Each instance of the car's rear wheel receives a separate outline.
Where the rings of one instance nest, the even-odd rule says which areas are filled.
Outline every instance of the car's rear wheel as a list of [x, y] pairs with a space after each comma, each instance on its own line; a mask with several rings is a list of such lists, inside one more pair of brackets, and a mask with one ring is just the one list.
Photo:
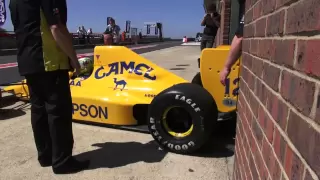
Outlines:
[[197, 85], [189, 83], [183, 83], [171, 87], [158, 94], [153, 100], [149, 108], [148, 117], [148, 126], [150, 132], [154, 138], [163, 148], [176, 153], [185, 154], [195, 152], [203, 146], [211, 136], [214, 125], [217, 120], [217, 108], [213, 98], [208, 91]]
[[194, 77], [191, 82], [191, 83], [196, 84], [202, 87], [203, 87], [202, 81], [201, 78], [200, 72], [198, 72]]

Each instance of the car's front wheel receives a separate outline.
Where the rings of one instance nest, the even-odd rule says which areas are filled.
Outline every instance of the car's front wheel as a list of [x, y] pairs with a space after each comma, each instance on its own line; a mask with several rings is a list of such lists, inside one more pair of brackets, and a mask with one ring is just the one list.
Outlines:
[[183, 83], [171, 87], [157, 95], [153, 100], [149, 108], [148, 117], [148, 125], [150, 133], [159, 144], [161, 146], [169, 151], [181, 154], [186, 154], [194, 152], [201, 148], [211, 136], [214, 125], [217, 120], [217, 107], [210, 93], [198, 85], [189, 83]]

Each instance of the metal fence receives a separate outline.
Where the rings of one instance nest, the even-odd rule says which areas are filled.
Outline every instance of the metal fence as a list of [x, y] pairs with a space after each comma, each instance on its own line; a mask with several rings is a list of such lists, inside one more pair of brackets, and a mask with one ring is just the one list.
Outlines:
[[[97, 44], [103, 44], [103, 34], [98, 33], [94, 33], [88, 36], [86, 36], [83, 38], [79, 38], [79, 37], [78, 33], [73, 33], [69, 34], [73, 37], [73, 43], [74, 45], [78, 45]], [[16, 49], [16, 42], [15, 40], [16, 36], [14, 32], [10, 31], [5, 31], [7, 32], [0, 32], [0, 49], [4, 50], [5, 49]]]
[[[102, 45], [104, 42], [104, 35], [101, 33], [94, 33], [88, 36], [84, 36], [80, 38], [78, 33], [73, 33], [69, 34], [73, 37], [73, 44], [76, 46], [97, 45]], [[10, 50], [15, 49], [17, 48], [15, 39], [16, 37], [15, 33], [11, 31], [8, 31], [4, 32], [0, 32], [0, 50], [4, 51], [5, 50]], [[154, 37], [142, 36], [142, 38], [138, 37], [140, 36], [132, 33], [131, 36], [127, 37], [124, 39], [120, 38], [120, 44], [123, 45], [141, 43], [147, 43], [160, 41], [158, 37]]]

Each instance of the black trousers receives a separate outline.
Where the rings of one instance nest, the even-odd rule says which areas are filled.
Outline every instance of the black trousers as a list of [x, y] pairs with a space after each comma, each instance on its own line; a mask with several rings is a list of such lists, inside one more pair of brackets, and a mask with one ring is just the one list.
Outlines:
[[58, 167], [67, 161], [72, 155], [73, 144], [74, 144], [72, 128], [72, 102], [69, 81], [68, 70], [61, 70], [59, 71], [50, 72], [28, 75], [26, 75], [26, 78], [30, 93], [31, 111], [31, 120], [35, 143], [38, 153], [38, 158], [39, 162], [46, 162], [51, 159], [53, 168]]
[[91, 35], [88, 34], [87, 37], [87, 43], [91, 43]]
[[201, 51], [206, 48], [212, 48], [214, 43], [214, 38], [212, 39], [208, 40], [210, 39], [206, 40], [201, 40], [201, 42], [200, 47]]

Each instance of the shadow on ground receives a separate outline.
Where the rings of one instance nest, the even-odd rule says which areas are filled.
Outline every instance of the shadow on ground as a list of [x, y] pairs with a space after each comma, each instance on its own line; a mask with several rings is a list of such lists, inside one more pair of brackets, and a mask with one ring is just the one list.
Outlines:
[[21, 116], [25, 115], [26, 114], [25, 111], [18, 109], [0, 109], [0, 120], [6, 120]]
[[92, 146], [98, 147], [98, 149], [82, 153], [75, 156], [78, 159], [84, 160], [88, 159], [92, 161], [89, 169], [106, 168], [114, 168], [124, 166], [142, 161], [142, 162], [153, 163], [160, 162], [166, 156], [167, 152], [159, 150], [158, 146], [155, 141], [151, 141], [145, 144], [137, 142], [110, 142], [94, 144]]
[[[155, 141], [151, 141], [145, 144], [137, 142], [110, 142], [94, 144], [91, 146], [98, 147], [97, 149], [79, 154], [75, 156], [77, 159], [84, 160], [88, 159], [92, 161], [89, 169], [106, 168], [113, 168], [120, 167], [139, 162], [143, 162], [152, 163], [161, 162], [165, 156], [166, 156], [167, 152], [160, 149], [158, 145]], [[217, 131], [213, 134], [212, 140], [198, 152], [190, 156], [193, 156], [215, 158], [229, 157], [234, 155], [235, 133], [236, 119], [218, 123]]]
[[211, 140], [198, 152], [194, 154], [191, 155], [193, 156], [206, 157], [219, 158], [230, 157], [234, 155], [235, 138], [236, 132], [236, 118], [233, 119], [225, 121], [221, 121], [217, 123], [216, 131], [214, 132]]
[[0, 101], [0, 108], [1, 108], [14, 105], [17, 101], [17, 98], [13, 96], [4, 96], [6, 97], [2, 97]]
[[25, 108], [30, 105], [28, 103], [24, 103], [15, 105], [17, 103], [17, 99], [9, 96], [10, 97], [3, 97], [0, 102], [0, 120], [4, 120], [11, 119], [17, 117], [22, 116], [26, 114], [25, 109]]

